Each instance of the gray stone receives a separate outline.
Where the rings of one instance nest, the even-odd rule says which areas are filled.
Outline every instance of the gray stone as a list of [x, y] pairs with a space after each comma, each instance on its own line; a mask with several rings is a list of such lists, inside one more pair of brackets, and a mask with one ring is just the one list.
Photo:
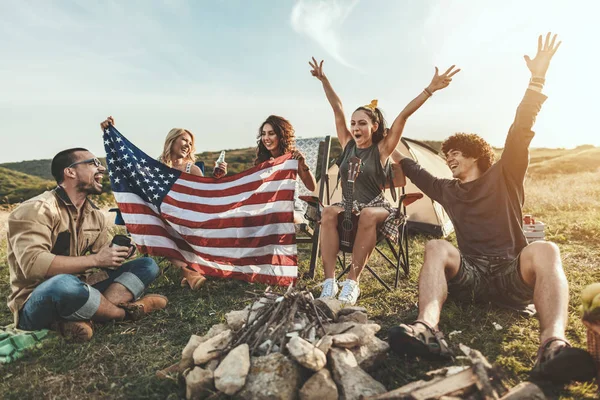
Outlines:
[[359, 400], [361, 395], [366, 397], [384, 393], [386, 392], [386, 388], [358, 366], [358, 364], [353, 354], [350, 350], [337, 348], [333, 347], [329, 353], [329, 364], [332, 371], [333, 377], [340, 391], [340, 399], [345, 400]]
[[357, 306], [349, 306], [347, 305], [340, 309], [338, 313], [338, 317], [341, 316], [350, 314], [356, 312], [362, 312], [366, 314], [367, 314], [367, 309], [363, 307]]
[[358, 311], [356, 311], [349, 314], [342, 315], [338, 315], [338, 322], [352, 322], [356, 323], [365, 324], [368, 322], [368, 318], [366, 313]]
[[338, 400], [338, 390], [336, 385], [332, 378], [329, 369], [323, 368], [306, 381], [299, 393], [300, 400]]
[[319, 298], [314, 301], [315, 306], [321, 310], [327, 317], [334, 321], [337, 320], [338, 312], [343, 308], [343, 303], [337, 299], [333, 298]]
[[339, 334], [332, 337], [334, 346], [344, 348], [348, 348], [357, 347], [360, 342], [359, 338], [356, 334], [352, 333], [345, 333], [343, 334]]
[[245, 387], [236, 395], [240, 398], [247, 400], [273, 400], [277, 399], [286, 400], [296, 400], [301, 381], [301, 373], [300, 366], [280, 353], [273, 353], [266, 356], [252, 358], [250, 371], [247, 377]]
[[381, 329], [380, 325], [376, 324], [361, 324], [349, 322], [338, 323], [328, 324], [324, 326], [327, 333], [331, 335], [336, 335], [342, 333], [352, 333], [358, 336], [361, 345], [368, 343], [377, 332]]
[[286, 345], [291, 357], [304, 367], [314, 371], [318, 371], [326, 365], [327, 361], [326, 356], [320, 349], [309, 342], [297, 336], [291, 339]]
[[221, 356], [221, 351], [218, 351], [226, 348], [229, 344], [232, 338], [232, 334], [231, 330], [226, 330], [200, 344], [195, 350], [193, 354], [194, 361], [196, 365], [203, 364], [213, 359]]
[[201, 343], [205, 340], [204, 337], [199, 336], [195, 335], [191, 335], [190, 339], [184, 348], [182, 352], [182, 356], [181, 360], [179, 364], [180, 372], [190, 368], [194, 367], [194, 363], [193, 354], [195, 350], [199, 345]]
[[[242, 310], [235, 310], [228, 313], [225, 316], [228, 328], [234, 331], [237, 331], [242, 328], [248, 319], [248, 314], [251, 312], [247, 309]], [[252, 311], [249, 318], [249, 323], [251, 323], [256, 316], [256, 312]]]
[[317, 341], [316, 345], [323, 353], [327, 355], [333, 343], [333, 339], [331, 335], [326, 335]]
[[351, 349], [360, 367], [365, 370], [370, 370], [374, 368], [384, 360], [389, 350], [389, 345], [386, 341], [382, 340], [375, 336], [374, 335], [371, 341], [362, 346], [356, 347]]
[[204, 340], [207, 340], [229, 329], [229, 328], [226, 324], [220, 323], [212, 326], [207, 333], [203, 336]]
[[186, 400], [197, 400], [204, 399], [214, 393], [213, 376], [213, 372], [205, 370], [199, 367], [195, 367], [185, 376], [186, 384]]
[[209, 370], [214, 372], [220, 363], [218, 359], [212, 359], [204, 365], [204, 369]]
[[231, 350], [221, 362], [214, 372], [215, 387], [220, 391], [228, 395], [232, 395], [239, 391], [244, 386], [250, 367], [249, 345], [244, 343]]

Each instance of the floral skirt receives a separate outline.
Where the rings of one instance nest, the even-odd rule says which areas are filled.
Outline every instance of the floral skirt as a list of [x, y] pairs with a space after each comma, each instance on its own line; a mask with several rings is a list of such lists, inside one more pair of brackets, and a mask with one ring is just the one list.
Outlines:
[[[405, 216], [389, 203], [382, 193], [381, 193], [367, 204], [361, 203], [355, 200], [353, 203], [353, 211], [360, 211], [367, 207], [382, 207], [390, 213], [378, 229], [378, 237], [384, 236], [393, 241], [397, 240], [399, 233], [399, 225], [404, 222]], [[341, 201], [332, 205], [345, 208], [346, 199]]]

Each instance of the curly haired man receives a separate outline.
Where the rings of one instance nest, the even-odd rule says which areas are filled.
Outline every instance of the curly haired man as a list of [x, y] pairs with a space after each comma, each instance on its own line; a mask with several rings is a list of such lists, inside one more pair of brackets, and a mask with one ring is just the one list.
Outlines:
[[512, 307], [524, 307], [533, 301], [539, 314], [541, 344], [532, 374], [533, 378], [561, 382], [592, 379], [596, 368], [588, 353], [580, 349], [572, 348], [565, 338], [569, 295], [567, 281], [562, 267], [559, 249], [554, 243], [542, 241], [528, 244], [522, 229], [522, 207], [524, 203], [524, 180], [529, 161], [529, 145], [534, 135], [532, 127], [546, 97], [541, 93], [550, 61], [560, 44], [549, 32], [545, 41], [539, 36], [537, 56], [533, 59], [524, 56], [532, 75], [531, 80], [508, 133], [503, 153], [498, 162], [494, 163], [494, 153], [490, 145], [477, 135], [460, 133], [453, 135], [443, 143], [442, 149], [454, 179], [437, 179], [408, 157], [401, 160], [403, 171], [424, 193], [444, 207], [455, 227], [458, 249], [445, 240], [432, 240], [426, 244], [423, 264], [419, 279], [419, 313], [417, 321], [392, 328], [389, 333], [390, 345], [397, 353], [434, 358], [447, 358], [451, 354], [438, 326], [441, 310], [449, 293], [460, 300], [477, 301], [488, 301]]

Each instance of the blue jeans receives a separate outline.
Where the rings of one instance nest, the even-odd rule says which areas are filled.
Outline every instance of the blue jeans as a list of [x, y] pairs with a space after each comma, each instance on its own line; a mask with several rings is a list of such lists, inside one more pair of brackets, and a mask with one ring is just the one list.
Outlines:
[[138, 299], [149, 284], [158, 276], [160, 271], [158, 266], [154, 260], [148, 257], [143, 257], [125, 263], [116, 270], [106, 270], [109, 276], [108, 278], [91, 286], [82, 281], [74, 275], [66, 274], [59, 274], [43, 282], [35, 288], [31, 295], [24, 305], [19, 314], [18, 328], [25, 330], [37, 330], [49, 327], [53, 321], [68, 320], [73, 321], [90, 320], [99, 308], [101, 295], [112, 283], [119, 283], [126, 287], [133, 295], [134, 299]]

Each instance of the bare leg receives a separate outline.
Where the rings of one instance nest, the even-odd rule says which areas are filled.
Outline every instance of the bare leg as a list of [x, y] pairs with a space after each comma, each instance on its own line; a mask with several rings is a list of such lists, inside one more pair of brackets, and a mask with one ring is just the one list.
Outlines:
[[116, 305], [129, 302], [133, 300], [133, 295], [126, 287], [119, 283], [114, 282], [103, 292], [103, 296], [111, 303], [116, 306]]
[[93, 316], [91, 320], [102, 322], [113, 320], [123, 320], [125, 317], [125, 310], [118, 307], [110, 301], [103, 295], [101, 295], [101, 300], [99, 308]]
[[418, 319], [427, 322], [433, 327], [437, 327], [440, 317], [442, 307], [447, 298], [448, 290], [447, 281], [453, 278], [458, 273], [460, 266], [460, 253], [453, 245], [444, 240], [431, 240], [425, 245], [424, 261], [419, 278], [419, 314]]
[[534, 242], [526, 247], [522, 252], [520, 258], [520, 266], [521, 274], [525, 283], [534, 289], [534, 303], [539, 314], [540, 322], [540, 338], [542, 342], [551, 337], [564, 338], [564, 334], [568, 316], [568, 303], [569, 299], [568, 284], [562, 266], [559, 248], [553, 242]]
[[321, 254], [324, 270], [325, 279], [335, 278], [335, 274], [336, 258], [339, 251], [339, 235], [337, 229], [337, 222], [338, 214], [343, 211], [343, 208], [335, 206], [329, 206], [324, 209], [322, 216], [320, 236], [321, 244]]
[[377, 239], [377, 232], [378, 228], [385, 220], [388, 216], [389, 212], [383, 208], [379, 207], [369, 207], [362, 210], [359, 218], [358, 227], [353, 249], [352, 260], [352, 267], [349, 272], [348, 278], [358, 282], [361, 273], [376, 245]]

